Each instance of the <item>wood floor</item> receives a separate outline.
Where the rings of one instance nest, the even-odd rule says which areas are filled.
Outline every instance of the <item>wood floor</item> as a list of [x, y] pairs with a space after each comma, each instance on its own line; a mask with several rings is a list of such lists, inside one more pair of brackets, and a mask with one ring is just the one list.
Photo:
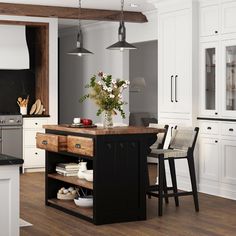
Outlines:
[[[157, 198], [147, 199], [148, 221], [113, 224], [109, 225], [97, 226], [44, 205], [44, 173], [28, 173], [21, 176], [21, 208], [20, 217], [34, 225], [31, 227], [24, 227], [20, 229], [20, 236], [110, 236], [236, 236], [236, 201], [234, 201], [203, 194], [199, 194], [200, 200], [200, 212], [195, 214], [192, 197], [190, 196], [180, 198], [180, 207], [176, 209], [172, 198], [169, 204], [164, 206], [164, 213], [163, 217], [157, 217]], [[153, 180], [155, 179], [156, 171], [155, 165], [150, 165], [150, 172]]]

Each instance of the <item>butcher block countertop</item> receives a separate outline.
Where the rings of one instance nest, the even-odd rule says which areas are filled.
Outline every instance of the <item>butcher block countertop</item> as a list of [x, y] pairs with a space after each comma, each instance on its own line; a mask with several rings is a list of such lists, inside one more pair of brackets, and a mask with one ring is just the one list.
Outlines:
[[91, 128], [75, 128], [65, 124], [66, 125], [44, 125], [43, 128], [47, 130], [52, 130], [59, 131], [76, 133], [81, 134], [100, 135], [111, 135], [130, 134], [148, 134], [155, 133], [153, 134], [161, 133], [165, 132], [165, 129], [150, 128], [142, 127], [134, 127], [130, 126], [124, 127], [115, 127], [107, 129], [101, 127]]

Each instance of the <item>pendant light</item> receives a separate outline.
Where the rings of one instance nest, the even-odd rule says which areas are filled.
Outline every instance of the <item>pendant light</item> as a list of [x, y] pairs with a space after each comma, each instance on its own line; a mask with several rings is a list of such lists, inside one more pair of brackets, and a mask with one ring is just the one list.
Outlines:
[[81, 23], [79, 18], [81, 14], [81, 0], [79, 0], [79, 7], [78, 24], [78, 29], [77, 40], [77, 44], [76, 49], [75, 49], [70, 52], [68, 52], [69, 55], [73, 55], [80, 56], [80, 57], [84, 55], [93, 54], [93, 53], [84, 48], [83, 47], [83, 36], [81, 27]]
[[107, 49], [114, 50], [118, 50], [122, 51], [127, 50], [137, 49], [136, 47], [132, 45], [127, 42], [126, 41], [126, 30], [124, 20], [124, 0], [121, 0], [121, 18], [118, 33], [118, 42], [108, 47]]

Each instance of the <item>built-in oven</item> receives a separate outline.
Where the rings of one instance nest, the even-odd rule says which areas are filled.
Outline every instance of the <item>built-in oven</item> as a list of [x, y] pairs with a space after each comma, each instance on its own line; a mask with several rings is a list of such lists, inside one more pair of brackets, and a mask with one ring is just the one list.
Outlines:
[[20, 115], [14, 115], [11, 114], [7, 115], [0, 115], [0, 154], [4, 154], [12, 156], [19, 158], [23, 158], [23, 141], [22, 120], [22, 116]]

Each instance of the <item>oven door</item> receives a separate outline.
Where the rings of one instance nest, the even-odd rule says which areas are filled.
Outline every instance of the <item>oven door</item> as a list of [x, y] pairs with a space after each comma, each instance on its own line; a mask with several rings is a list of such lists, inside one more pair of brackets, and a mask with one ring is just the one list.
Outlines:
[[19, 158], [23, 158], [23, 138], [22, 127], [20, 126], [4, 126], [6, 127], [2, 127], [2, 154], [4, 154], [12, 156]]

